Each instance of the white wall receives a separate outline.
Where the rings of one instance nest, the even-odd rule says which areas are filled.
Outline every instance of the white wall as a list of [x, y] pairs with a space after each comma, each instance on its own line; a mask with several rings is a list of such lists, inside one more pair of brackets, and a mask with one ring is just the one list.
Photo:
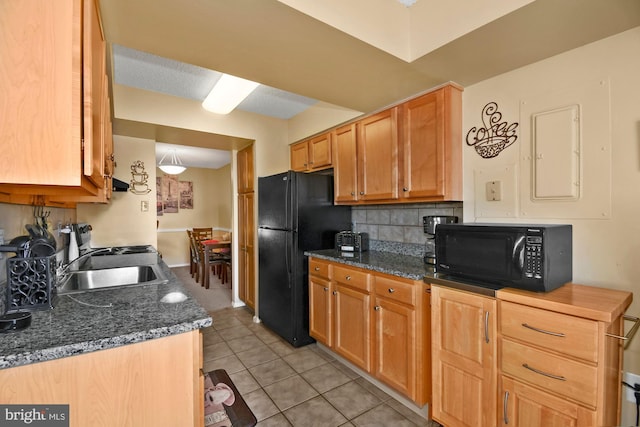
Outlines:
[[[127, 183], [131, 181], [131, 165], [138, 160], [144, 162], [145, 170], [149, 176], [148, 181], [150, 192], [145, 195], [137, 195], [130, 192], [114, 192], [110, 204], [78, 204], [76, 210], [78, 222], [86, 222], [92, 225], [92, 247], [132, 245], [144, 245], [148, 244], [157, 247], [156, 228], [156, 212], [155, 208], [156, 192], [155, 141], [114, 135], [114, 150], [117, 166], [114, 172], [115, 177]], [[146, 212], [141, 211], [141, 201], [147, 201], [150, 209]]]
[[[546, 101], [550, 104], [562, 102], [580, 102], [584, 110], [582, 115], [583, 143], [583, 200], [591, 197], [590, 191], [598, 191], [597, 182], [611, 180], [600, 196], [574, 210], [568, 203], [563, 213], [557, 209], [556, 202], [547, 202], [535, 207], [537, 215], [528, 215], [526, 207], [533, 204], [524, 198], [522, 189], [531, 185], [531, 178], [522, 173], [521, 159], [528, 154], [520, 151], [530, 141], [530, 135], [519, 133], [517, 141], [493, 159], [482, 159], [471, 146], [464, 146], [464, 221], [539, 222], [573, 223], [573, 282], [634, 292], [635, 300], [627, 312], [631, 315], [640, 316], [640, 230], [640, 61], [640, 27], [626, 32], [465, 88], [463, 103], [464, 107], [463, 136], [474, 126], [481, 125], [480, 112], [486, 103], [496, 101], [507, 123], [519, 122], [520, 129], [528, 127], [528, 116], [520, 117], [520, 110], [527, 112], [527, 106], [520, 103], [524, 100]], [[504, 190], [502, 206], [484, 203], [484, 187], [475, 188], [474, 179], [478, 170], [485, 171], [487, 176], [499, 176]], [[625, 370], [640, 374], [640, 336], [636, 336], [625, 352]], [[609, 100], [605, 95], [603, 105], [593, 105], [593, 99], [602, 100], [600, 82], [609, 87], [610, 109], [605, 105]], [[629, 426], [636, 406], [623, 402], [623, 414]], [[588, 158], [586, 152], [595, 148], [602, 150], [596, 162]], [[601, 208], [601, 218], [593, 218], [592, 213]], [[494, 216], [487, 216], [482, 209], [494, 211]], [[592, 138], [596, 134], [603, 134], [598, 138]]]

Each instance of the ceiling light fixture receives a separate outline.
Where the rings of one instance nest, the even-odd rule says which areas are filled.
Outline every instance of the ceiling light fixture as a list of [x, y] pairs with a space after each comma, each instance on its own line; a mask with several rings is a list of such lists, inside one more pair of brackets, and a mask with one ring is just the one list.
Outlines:
[[[178, 157], [175, 149], [165, 152], [165, 153], [158, 164], [158, 167], [164, 172], [171, 175], [177, 175], [185, 171], [186, 167], [182, 165], [182, 163]], [[168, 163], [164, 163], [166, 158], [169, 153], [171, 153], [170, 159]]]
[[259, 86], [259, 83], [254, 82], [227, 74], [223, 74], [202, 103], [204, 109], [217, 114], [228, 114], [250, 94], [255, 89]]

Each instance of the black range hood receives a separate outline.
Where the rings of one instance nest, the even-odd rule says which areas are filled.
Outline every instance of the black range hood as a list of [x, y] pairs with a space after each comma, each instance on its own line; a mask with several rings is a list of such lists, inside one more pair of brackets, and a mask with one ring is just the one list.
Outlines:
[[128, 191], [130, 185], [127, 183], [116, 178], [112, 178], [112, 191], [117, 192], [117, 191], [124, 192]]

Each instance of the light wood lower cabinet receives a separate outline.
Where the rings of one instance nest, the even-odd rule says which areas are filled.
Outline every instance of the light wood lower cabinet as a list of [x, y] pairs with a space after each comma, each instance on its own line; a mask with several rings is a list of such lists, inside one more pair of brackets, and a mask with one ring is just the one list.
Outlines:
[[499, 423], [504, 426], [611, 426], [620, 424], [620, 388], [622, 365], [622, 340], [613, 337], [623, 335], [622, 315], [631, 301], [631, 293], [573, 284], [568, 284], [544, 295], [506, 289], [498, 291], [500, 316], [500, 394]]
[[194, 331], [90, 353], [0, 370], [0, 401], [4, 404], [69, 404], [71, 427], [128, 426], [134, 427], [177, 426], [204, 426], [203, 405], [202, 348], [200, 331]]
[[494, 426], [496, 422], [497, 370], [496, 356], [497, 338], [496, 299], [433, 285], [431, 289], [432, 353], [432, 414], [434, 419], [447, 427], [462, 426]]
[[431, 390], [430, 373], [429, 286], [419, 281], [414, 281], [322, 260], [310, 258], [309, 264], [310, 310], [310, 335], [352, 363], [421, 406], [428, 402]]

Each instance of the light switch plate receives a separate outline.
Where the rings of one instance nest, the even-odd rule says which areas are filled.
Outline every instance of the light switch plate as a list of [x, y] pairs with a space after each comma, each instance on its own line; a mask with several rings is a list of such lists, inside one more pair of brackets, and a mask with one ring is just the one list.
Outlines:
[[149, 202], [147, 201], [141, 201], [141, 211], [144, 212], [148, 212], [149, 208]]
[[486, 183], [486, 201], [500, 201], [502, 198], [502, 188], [501, 181], [490, 181]]

